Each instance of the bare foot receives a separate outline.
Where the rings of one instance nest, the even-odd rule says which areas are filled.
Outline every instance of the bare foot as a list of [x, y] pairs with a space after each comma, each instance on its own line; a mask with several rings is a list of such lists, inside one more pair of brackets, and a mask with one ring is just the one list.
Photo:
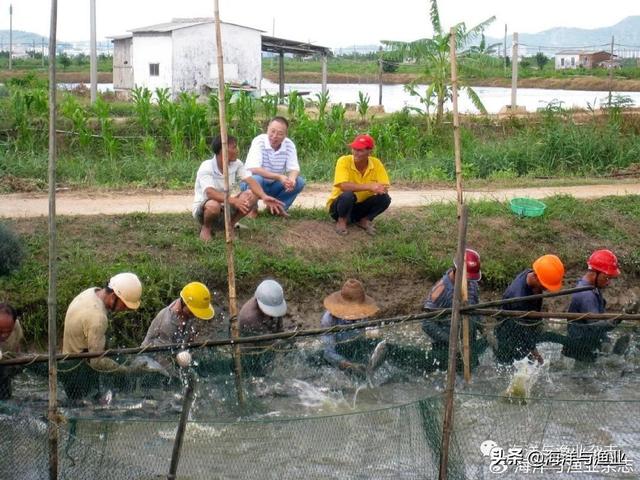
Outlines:
[[209, 242], [212, 238], [212, 236], [211, 229], [203, 226], [201, 229], [199, 237], [205, 242]]

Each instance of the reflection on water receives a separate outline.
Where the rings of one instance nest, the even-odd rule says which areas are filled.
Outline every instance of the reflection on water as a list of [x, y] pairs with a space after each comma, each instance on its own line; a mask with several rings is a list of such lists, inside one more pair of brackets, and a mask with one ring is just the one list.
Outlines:
[[[210, 365], [210, 372], [200, 378], [184, 442], [179, 472], [187, 478], [434, 478], [438, 463], [445, 373], [438, 370], [420, 373], [385, 360], [370, 387], [364, 378], [352, 376], [317, 361], [317, 341], [303, 340], [285, 353], [274, 354], [264, 375], [246, 375], [247, 411], [238, 410], [229, 352], [220, 350], [198, 361]], [[491, 440], [503, 448], [519, 445], [616, 445], [640, 468], [640, 357], [634, 340], [627, 355], [603, 355], [595, 364], [583, 365], [562, 356], [559, 345], [546, 343], [539, 346], [546, 363], [540, 368], [523, 363], [510, 367], [497, 367], [490, 351], [484, 353], [469, 386], [458, 377], [452, 450], [453, 478], [489, 478], [489, 461], [480, 451], [481, 442]], [[144, 478], [167, 473], [182, 401], [181, 382], [142, 378], [126, 390], [114, 391], [110, 406], [89, 401], [81, 405], [70, 405], [61, 393], [62, 412], [67, 421], [62, 428], [63, 467], [76, 475], [65, 478], [101, 478], [107, 465], [122, 466], [123, 478]], [[46, 378], [25, 372], [15, 379], [15, 399], [2, 404], [0, 447], [20, 454], [9, 463], [0, 461], [0, 478], [46, 478]], [[415, 326], [383, 331], [387, 341], [429, 348], [425, 338]], [[505, 390], [520, 381], [531, 398], [525, 403], [504, 397]], [[41, 459], [17, 470], [15, 461], [35, 456]], [[126, 477], [128, 471], [140, 472], [140, 476]], [[577, 478], [602, 478], [594, 473]]]
[[[599, 91], [559, 90], [527, 88], [518, 88], [517, 93], [517, 105], [526, 107], [527, 111], [534, 112], [538, 109], [546, 107], [552, 101], [561, 101], [563, 108], [577, 108], [586, 109], [590, 106], [597, 108], [608, 101], [609, 92]], [[369, 95], [371, 105], [378, 105], [379, 85], [375, 84], [328, 84], [327, 88], [329, 92], [331, 103], [355, 104], [358, 100], [358, 91]], [[397, 112], [406, 106], [423, 108], [418, 98], [410, 96], [404, 89], [404, 85], [383, 85], [382, 102], [386, 112]], [[511, 89], [499, 87], [473, 87], [489, 113], [497, 113], [506, 105], [511, 105]], [[310, 92], [306, 98], [315, 100], [315, 94], [321, 92], [321, 84], [317, 83], [292, 84], [286, 84], [286, 91], [296, 90], [302, 92]], [[469, 98], [465, 91], [460, 91], [458, 107], [460, 113], [479, 113]], [[613, 92], [614, 96], [618, 94], [630, 97], [636, 106], [640, 105], [640, 92]], [[261, 88], [268, 93], [278, 93], [278, 85], [263, 79]], [[427, 85], [417, 85], [417, 91], [424, 95]], [[451, 110], [450, 101], [445, 108]]]

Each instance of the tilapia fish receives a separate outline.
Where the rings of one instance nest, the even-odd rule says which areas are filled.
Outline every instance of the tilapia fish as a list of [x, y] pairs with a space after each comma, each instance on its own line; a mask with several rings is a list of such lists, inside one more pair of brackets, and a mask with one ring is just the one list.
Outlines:
[[164, 367], [158, 362], [152, 358], [146, 355], [137, 356], [131, 363], [129, 367], [133, 370], [148, 373], [156, 373], [170, 378], [170, 375]]
[[386, 339], [377, 344], [369, 360], [366, 370], [367, 383], [372, 389], [373, 385], [372, 378], [373, 374], [380, 366], [383, 362], [386, 356], [387, 352], [387, 348]]

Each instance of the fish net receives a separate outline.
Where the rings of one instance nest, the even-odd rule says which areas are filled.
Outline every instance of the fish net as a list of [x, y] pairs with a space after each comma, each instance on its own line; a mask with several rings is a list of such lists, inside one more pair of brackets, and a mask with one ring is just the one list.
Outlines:
[[[447, 358], [436, 341], [425, 335], [420, 322], [409, 322], [353, 331], [347, 336], [335, 336], [335, 354], [365, 364], [381, 340], [386, 340], [386, 354], [377, 369], [366, 372], [341, 371], [328, 361], [326, 337], [314, 336], [242, 346], [244, 407], [238, 406], [231, 346], [192, 349], [193, 363], [189, 370], [177, 368], [174, 351], [148, 353], [144, 362], [137, 356], [121, 356], [115, 360], [131, 366], [135, 361], [144, 368], [122, 375], [96, 372], [87, 360], [60, 361], [58, 463], [60, 478], [166, 478], [169, 471], [187, 382], [193, 381], [195, 395], [184, 434], [176, 477], [186, 479], [251, 478], [437, 478], [442, 450]], [[599, 347], [595, 359], [579, 360], [567, 354], [566, 344], [550, 341], [552, 334], [567, 336], [566, 323], [549, 321], [534, 325], [543, 333], [538, 348], [545, 361], [542, 367], [522, 359], [502, 365], [496, 362], [496, 319], [486, 317], [477, 322], [478, 338], [472, 345], [472, 381], [467, 385], [458, 374], [453, 405], [453, 428], [448, 450], [448, 476], [453, 479], [514, 478], [636, 478], [640, 460], [640, 358], [635, 326], [620, 324]], [[0, 402], [0, 478], [23, 479], [48, 479], [49, 458], [46, 371], [43, 364], [34, 364], [12, 373], [12, 397]], [[625, 343], [624, 351], [615, 347]]]

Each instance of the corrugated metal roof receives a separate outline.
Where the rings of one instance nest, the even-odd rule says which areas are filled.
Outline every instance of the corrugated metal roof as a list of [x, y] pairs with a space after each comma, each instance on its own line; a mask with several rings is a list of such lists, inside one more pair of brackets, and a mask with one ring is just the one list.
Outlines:
[[111, 40], [120, 40], [129, 39], [133, 37], [133, 34], [129, 33], [131, 34], [125, 34], [119, 35], [109, 36], [105, 37]]
[[564, 50], [556, 53], [556, 55], [592, 55], [598, 53], [608, 53], [608, 52], [601, 50], [596, 51], [592, 50]]
[[[169, 22], [143, 27], [136, 28], [128, 31], [134, 33], [167, 33], [175, 30], [215, 22], [214, 18], [208, 17], [203, 17], [199, 18], [175, 18]], [[223, 24], [238, 26], [244, 28], [262, 32], [263, 31], [252, 27], [226, 22], [220, 22]]]

